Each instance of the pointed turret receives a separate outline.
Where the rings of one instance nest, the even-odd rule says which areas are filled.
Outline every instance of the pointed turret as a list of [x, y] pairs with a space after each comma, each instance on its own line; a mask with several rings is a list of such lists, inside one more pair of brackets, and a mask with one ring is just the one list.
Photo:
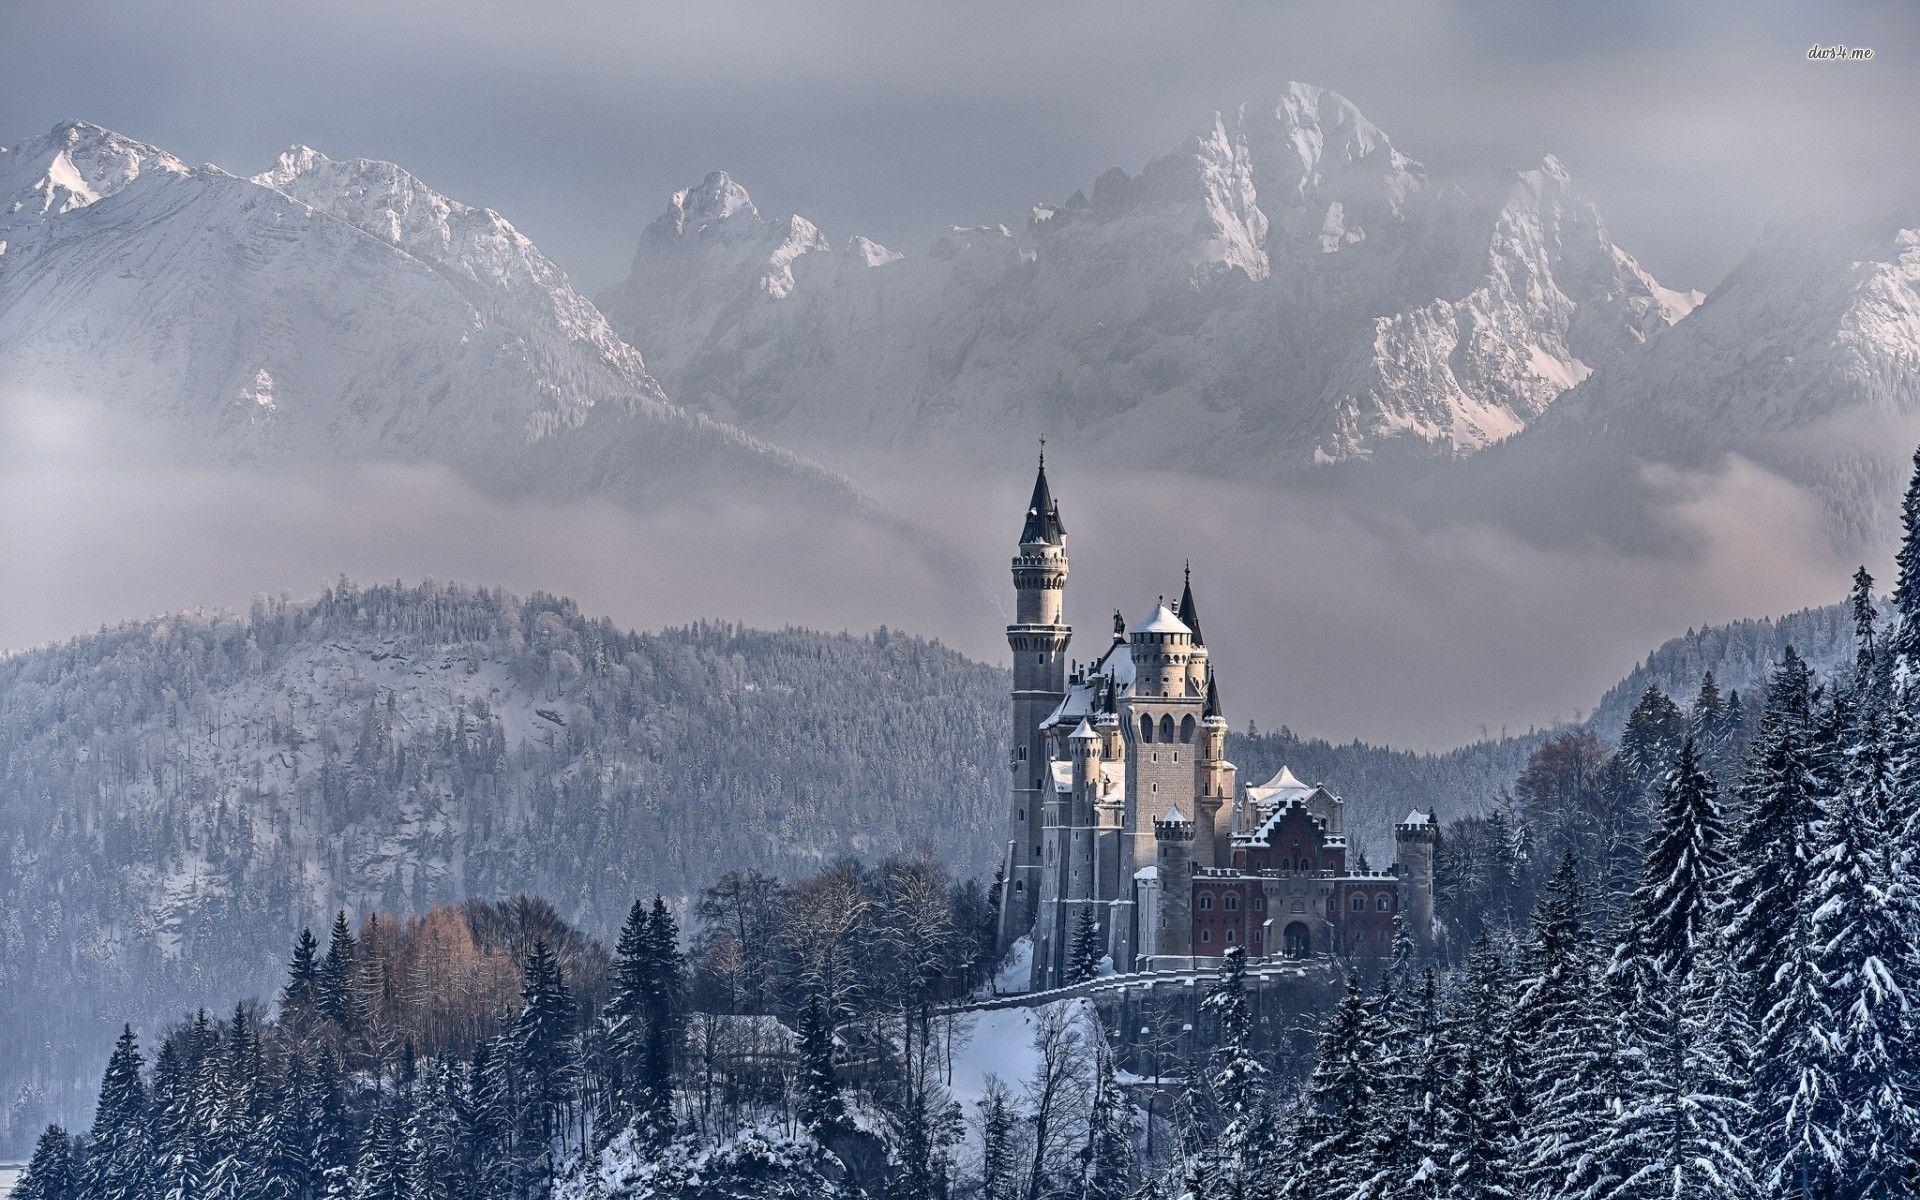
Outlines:
[[1218, 694], [1217, 684], [1210, 678], [1207, 685], [1206, 697], [1202, 718], [1212, 720], [1225, 720]]
[[1060, 545], [1064, 543], [1065, 532], [1057, 501], [1052, 496], [1045, 469], [1043, 444], [1033, 490], [1020, 539], [1022, 545], [1039, 544]]
[[1191, 586], [1191, 567], [1189, 562], [1184, 570], [1183, 591], [1177, 610], [1178, 617], [1192, 632], [1192, 645], [1203, 646], [1205, 642], [1197, 616], [1197, 611]]

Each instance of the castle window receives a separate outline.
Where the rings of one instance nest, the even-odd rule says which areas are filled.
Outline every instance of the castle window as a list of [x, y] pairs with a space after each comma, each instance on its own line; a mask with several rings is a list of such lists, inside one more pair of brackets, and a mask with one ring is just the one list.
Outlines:
[[1385, 912], [1391, 911], [1392, 907], [1392, 898], [1390, 894], [1386, 893], [1382, 893], [1377, 896], [1376, 903], [1376, 907], [1378, 911]]
[[1213, 897], [1209, 894], [1202, 894], [1199, 898], [1199, 908], [1203, 910], [1211, 910], [1213, 906]]
[[1028, 759], [1028, 747], [1024, 745], [1019, 747], [1018, 756], [1019, 760], [1024, 761]]
[[1290, 858], [1283, 858], [1281, 864], [1281, 868], [1282, 872], [1291, 873], [1295, 867], [1294, 859]]
[[1264, 911], [1264, 895], [1255, 895], [1252, 899], [1252, 908], [1256, 911]]
[[1172, 742], [1174, 738], [1174, 725], [1170, 714], [1164, 714], [1160, 721], [1160, 740], [1164, 742]]
[[1150, 761], [1156, 763], [1159, 761], [1158, 752], [1155, 751], [1150, 753]]
[[1232, 928], [1228, 928], [1225, 932], [1225, 941], [1231, 944], [1237, 940], [1237, 931]]
[[1314, 864], [1311, 857], [1303, 857], [1299, 863], [1299, 869], [1304, 872], [1312, 872], [1314, 869]]
[[1183, 719], [1180, 730], [1180, 741], [1184, 743], [1190, 743], [1193, 739], [1196, 726], [1193, 716], [1189, 715]]
[[1239, 897], [1235, 894], [1229, 893], [1223, 897], [1223, 907], [1230, 911], [1237, 910], [1239, 906]]
[[1211, 931], [1207, 929], [1201, 929], [1199, 941], [1204, 944], [1210, 944], [1212, 940]]
[[1143, 714], [1140, 721], [1141, 737], [1142, 742], [1150, 743], [1153, 741], [1153, 723], [1151, 717]]
[[1150, 785], [1152, 794], [1158, 794], [1158, 786], [1157, 782]]
[[1366, 907], [1365, 896], [1357, 894], [1351, 898], [1351, 908], [1353, 912], [1360, 913], [1365, 911]]
[[1177, 763], [1180, 761], [1180, 752], [1176, 750], [1172, 752], [1172, 762]]

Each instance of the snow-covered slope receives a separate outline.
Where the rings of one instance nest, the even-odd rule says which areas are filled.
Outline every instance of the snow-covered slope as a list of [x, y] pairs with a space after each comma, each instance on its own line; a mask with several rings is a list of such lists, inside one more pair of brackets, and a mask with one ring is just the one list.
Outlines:
[[1776, 223], [1693, 314], [1636, 354], [1618, 357], [1565, 396], [1539, 424], [1496, 456], [1536, 468], [1593, 457], [1601, 444], [1619, 447], [1637, 457], [1688, 465], [1705, 464], [1728, 452], [1738, 453], [1815, 490], [1843, 538], [1874, 535], [1898, 508], [1894, 500], [1906, 479], [1920, 410], [1920, 229], [1912, 212], [1868, 219], [1805, 218]]
[[608, 489], [631, 501], [680, 492], [690, 481], [716, 480], [782, 495], [833, 495], [851, 504], [851, 490], [819, 469], [669, 402], [633, 350], [535, 247], [499, 215], [445, 198], [397, 166], [362, 160], [339, 163], [299, 146], [252, 180], [198, 166], [99, 127], [76, 121], [0, 154], [0, 355], [8, 397], [44, 405], [91, 404], [111, 416], [104, 426], [116, 449], [201, 464], [397, 459], [448, 464], [494, 487], [570, 491]]
[[1666, 290], [1612, 242], [1598, 216], [1551, 157], [1489, 189], [1439, 182], [1336, 92], [1294, 83], [1274, 98], [1212, 115], [1183, 143], [1132, 176], [1116, 168], [1064, 202], [1035, 205], [1024, 228], [956, 227], [924, 253], [905, 257], [857, 237], [838, 249], [803, 217], [766, 218], [723, 172], [679, 193], [643, 236], [628, 280], [602, 298], [603, 308], [680, 401], [779, 441], [822, 454], [932, 440], [995, 455], [1016, 435], [1045, 432], [1117, 459], [1206, 470], [1254, 470], [1381, 454], [1462, 455], [1512, 435], [1596, 367], [1680, 318], [1696, 298]]

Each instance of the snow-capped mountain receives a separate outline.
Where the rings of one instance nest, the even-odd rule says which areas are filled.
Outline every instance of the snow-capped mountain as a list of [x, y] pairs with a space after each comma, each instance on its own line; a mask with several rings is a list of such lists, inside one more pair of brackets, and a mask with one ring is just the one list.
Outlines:
[[678, 194], [642, 237], [629, 279], [602, 298], [602, 307], [681, 402], [816, 454], [932, 440], [991, 455], [1017, 434], [1048, 432], [1114, 459], [1204, 470], [1254, 470], [1383, 454], [1463, 455], [1513, 435], [1596, 367], [1681, 318], [1698, 299], [1665, 289], [1611, 240], [1598, 216], [1552, 157], [1489, 190], [1442, 181], [1402, 153], [1345, 98], [1322, 88], [1293, 83], [1276, 98], [1210, 116], [1187, 141], [1132, 175], [1116, 168], [1064, 202], [1035, 205], [1023, 229], [956, 227], [921, 254], [903, 256], [859, 237], [836, 246], [804, 217], [765, 218], [738, 183], [719, 171]]
[[628, 502], [681, 493], [690, 481], [723, 480], [727, 485], [855, 503], [851, 487], [822, 470], [669, 402], [640, 359], [558, 269], [500, 215], [446, 198], [391, 163], [334, 160], [299, 146], [252, 179], [198, 166], [98, 126], [75, 121], [0, 153], [0, 389], [41, 405], [88, 401], [113, 417], [106, 425], [132, 452], [201, 464], [393, 460], [446, 463], [499, 490], [610, 491]]
[[1693, 466], [1734, 451], [1816, 490], [1844, 535], [1873, 533], [1886, 519], [1907, 473], [1920, 405], [1920, 231], [1911, 215], [1837, 219], [1830, 215], [1776, 222], [1691, 317], [1634, 355], [1619, 357], [1565, 396], [1529, 434], [1504, 449], [1503, 458], [1562, 461], [1590, 454], [1600, 440], [1640, 456]]

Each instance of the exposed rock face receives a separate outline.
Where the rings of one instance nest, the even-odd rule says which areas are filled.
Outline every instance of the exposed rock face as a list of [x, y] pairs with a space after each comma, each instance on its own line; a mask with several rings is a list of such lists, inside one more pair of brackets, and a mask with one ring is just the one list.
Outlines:
[[1025, 228], [956, 227], [922, 254], [904, 258], [860, 238], [838, 250], [804, 218], [767, 219], [723, 172], [679, 193], [643, 236], [629, 279], [602, 299], [603, 308], [681, 402], [817, 454], [931, 440], [966, 453], [995, 455], [1014, 438], [1044, 431], [1126, 463], [1245, 472], [1386, 454], [1460, 456], [1513, 435], [1596, 367], [1683, 316], [1698, 299], [1663, 288], [1610, 240], [1602, 222], [1553, 158], [1488, 190], [1438, 182], [1337, 93], [1294, 83], [1275, 98], [1211, 116], [1182, 144], [1133, 175], [1110, 169], [1087, 194], [1033, 207]]

